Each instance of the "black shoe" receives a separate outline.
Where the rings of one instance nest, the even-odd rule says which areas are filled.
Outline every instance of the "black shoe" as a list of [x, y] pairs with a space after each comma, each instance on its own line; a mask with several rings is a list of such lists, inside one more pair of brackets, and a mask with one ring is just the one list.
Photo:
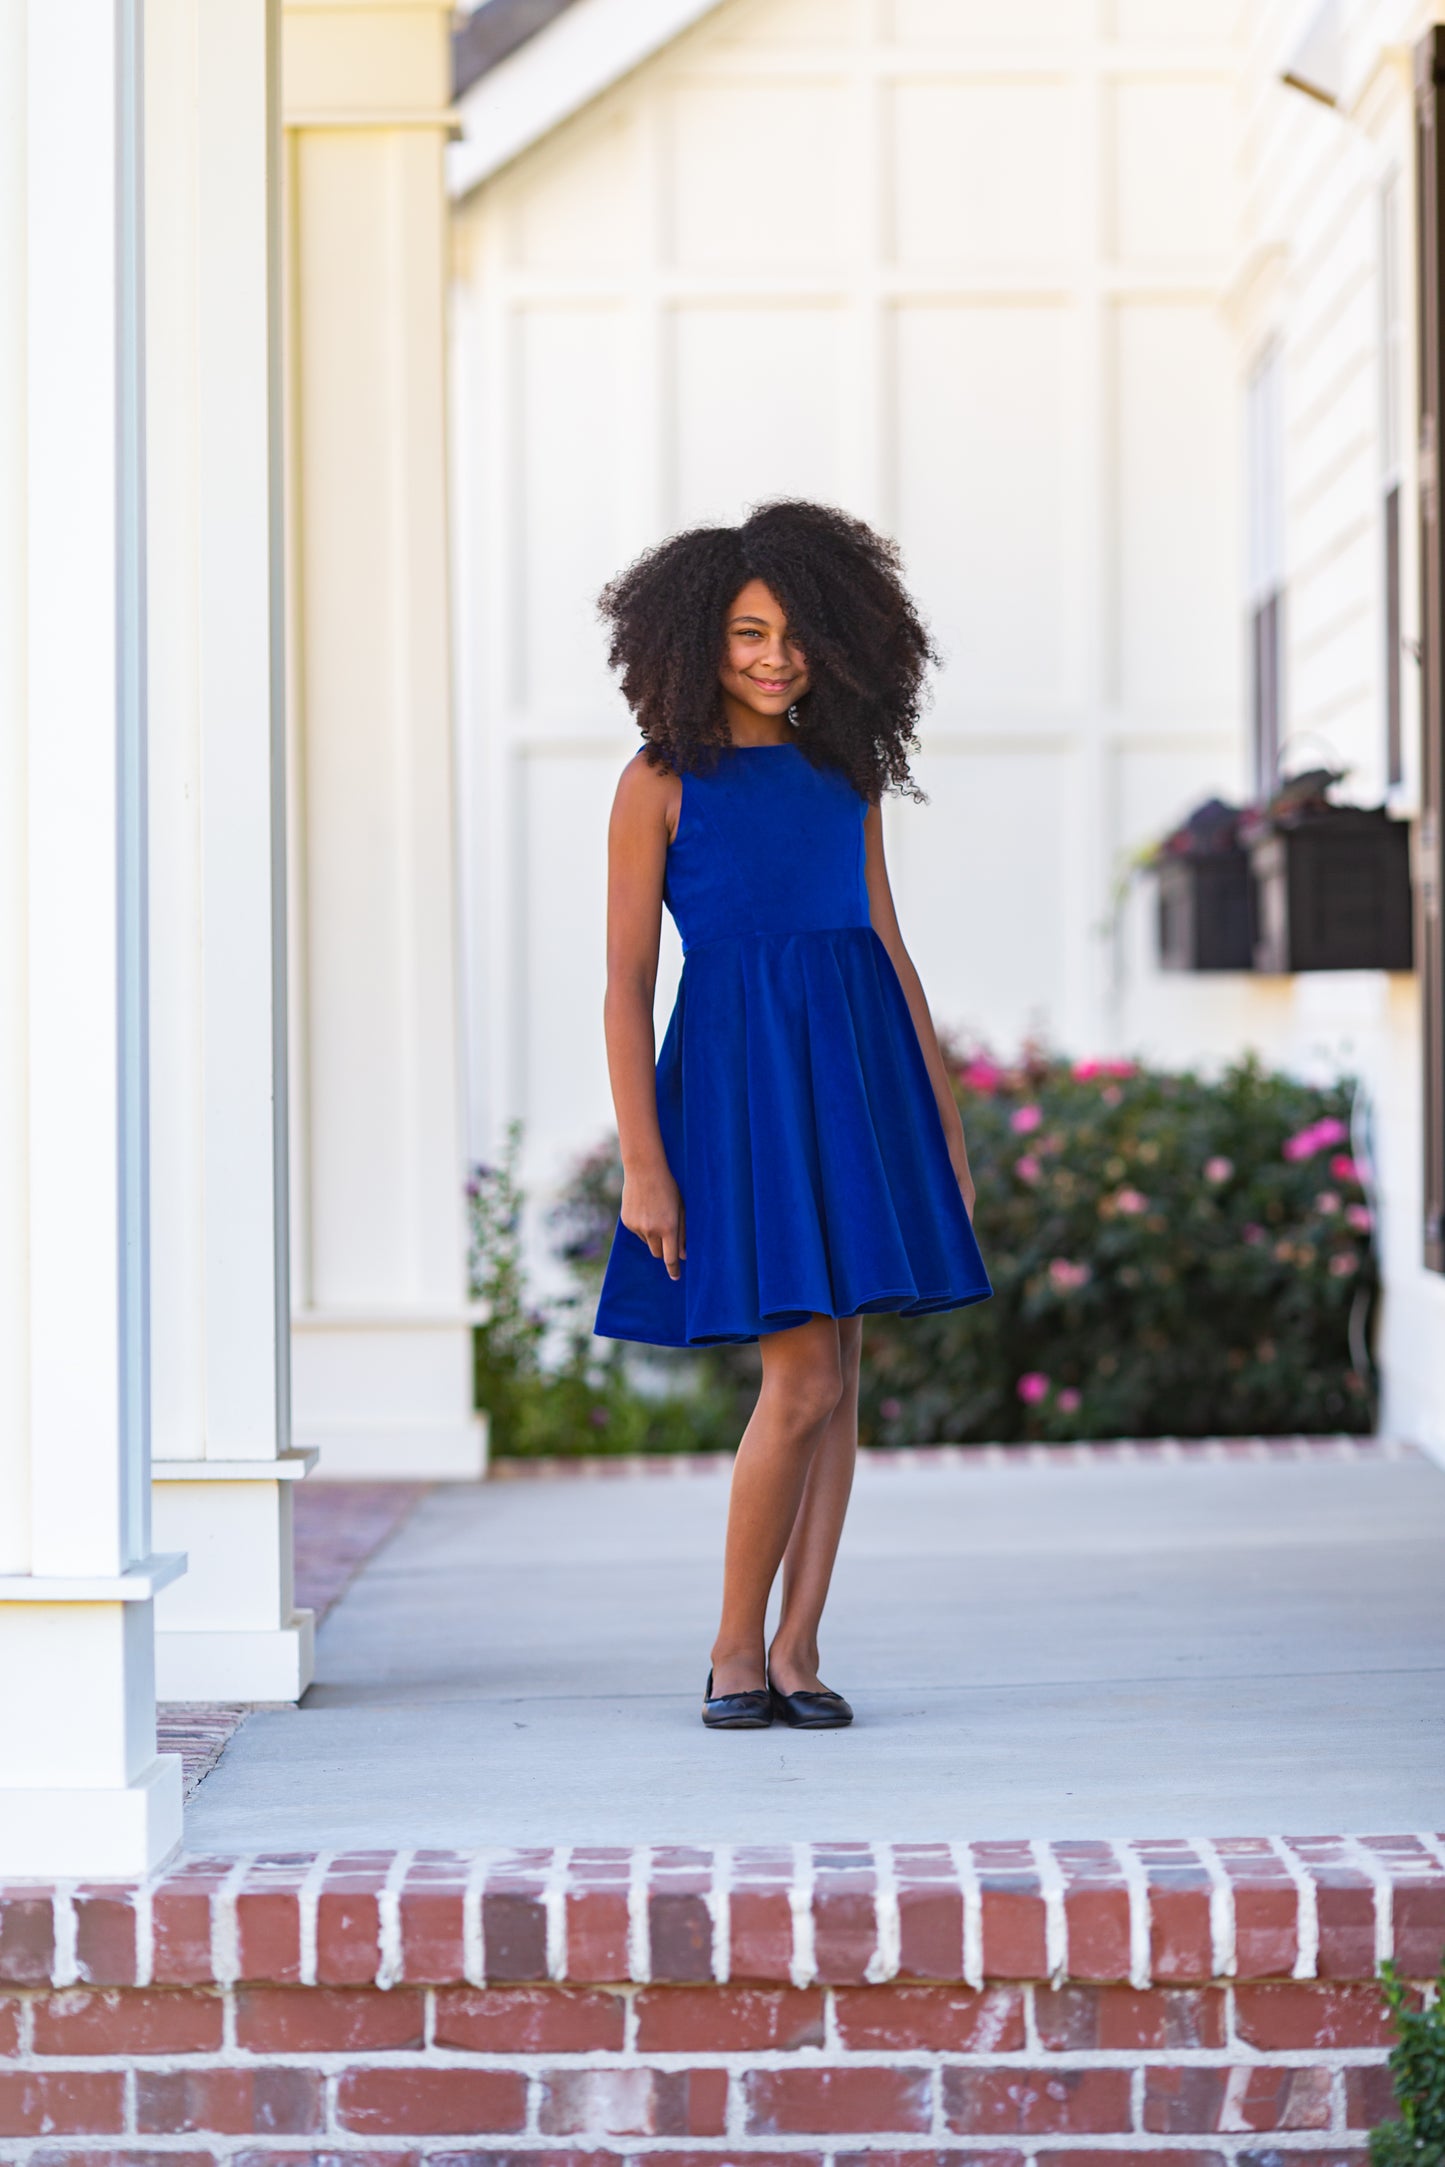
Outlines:
[[786, 1693], [770, 1684], [769, 1694], [774, 1715], [787, 1726], [798, 1728], [842, 1728], [853, 1722], [853, 1711], [842, 1695], [826, 1689], [808, 1690]]
[[713, 1673], [710, 1667], [702, 1707], [702, 1721], [707, 1727], [739, 1730], [769, 1727], [773, 1720], [773, 1708], [768, 1688], [761, 1688], [712, 1697]]

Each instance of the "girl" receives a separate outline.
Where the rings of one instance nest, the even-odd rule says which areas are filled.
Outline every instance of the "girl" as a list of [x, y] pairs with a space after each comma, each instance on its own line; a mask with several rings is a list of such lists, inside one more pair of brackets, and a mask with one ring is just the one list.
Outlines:
[[[594, 1324], [603, 1336], [670, 1346], [761, 1340], [762, 1387], [734, 1463], [726, 1544], [723, 1609], [701, 1712], [710, 1728], [839, 1727], [853, 1720], [847, 1700], [820, 1683], [818, 1632], [854, 1476], [862, 1315], [875, 1310], [917, 1313], [980, 1301], [991, 1292], [972, 1230], [973, 1191], [962, 1128], [919, 980], [899, 934], [884, 861], [880, 801], [887, 788], [919, 795], [908, 768], [931, 643], [900, 578], [897, 548], [839, 510], [787, 500], [759, 507], [741, 527], [687, 531], [648, 553], [603, 591], [611, 656], [645, 743], [620, 780], [610, 826], [606, 1038], [624, 1173], [621, 1214]], [[663, 902], [676, 918], [686, 957], [677, 1002], [654, 1073], [653, 1003]], [[765, 1609], [781, 1562], [781, 1621], [765, 1653]]]

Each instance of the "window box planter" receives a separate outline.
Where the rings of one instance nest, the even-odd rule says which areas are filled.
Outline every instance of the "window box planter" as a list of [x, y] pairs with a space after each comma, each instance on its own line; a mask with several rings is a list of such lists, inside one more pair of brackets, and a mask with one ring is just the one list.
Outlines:
[[1248, 855], [1238, 842], [1238, 810], [1213, 799], [1199, 809], [1159, 846], [1149, 862], [1157, 883], [1157, 947], [1160, 966], [1167, 970], [1202, 972], [1252, 970], [1254, 945], [1253, 894]]
[[1412, 916], [1408, 823], [1390, 818], [1384, 810], [1314, 804], [1262, 817], [1248, 841], [1254, 894], [1254, 968], [1272, 974], [1354, 969], [1407, 970], [1413, 965]]

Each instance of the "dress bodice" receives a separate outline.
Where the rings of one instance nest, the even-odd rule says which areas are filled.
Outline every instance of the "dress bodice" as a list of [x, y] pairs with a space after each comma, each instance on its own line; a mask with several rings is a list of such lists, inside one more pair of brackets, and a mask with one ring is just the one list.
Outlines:
[[870, 922], [864, 867], [864, 801], [841, 772], [813, 767], [796, 744], [731, 748], [710, 773], [684, 775], [677, 836], [668, 850], [664, 894], [686, 950], [721, 940], [865, 926]]

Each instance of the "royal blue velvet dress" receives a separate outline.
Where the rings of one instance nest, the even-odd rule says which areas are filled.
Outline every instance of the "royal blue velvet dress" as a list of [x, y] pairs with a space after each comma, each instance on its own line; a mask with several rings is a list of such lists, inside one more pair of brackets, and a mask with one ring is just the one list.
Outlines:
[[749, 1341], [820, 1314], [841, 1317], [888, 1309], [912, 1315], [981, 1301], [992, 1292], [958, 1188], [924, 1057], [893, 963], [871, 925], [864, 873], [864, 802], [839, 771], [815, 768], [795, 744], [729, 749], [711, 773], [685, 775], [676, 837], [667, 854], [664, 896], [682, 937], [685, 960], [675, 1007], [656, 1067], [661, 1139], [684, 1202], [687, 1255], [676, 1282], [640, 1238], [618, 1224], [593, 1327], [600, 1336], [670, 1346]]

